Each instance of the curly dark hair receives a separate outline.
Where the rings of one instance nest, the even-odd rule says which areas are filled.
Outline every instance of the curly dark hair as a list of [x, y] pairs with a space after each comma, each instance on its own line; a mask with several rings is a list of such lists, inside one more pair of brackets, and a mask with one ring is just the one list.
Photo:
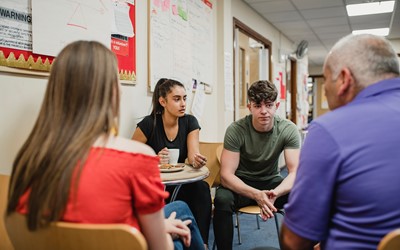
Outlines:
[[248, 93], [248, 98], [249, 102], [256, 102], [254, 103], [259, 104], [262, 102], [272, 102], [276, 101], [278, 93], [276, 86], [272, 83], [267, 80], [260, 80], [253, 83], [248, 90], [247, 95]]

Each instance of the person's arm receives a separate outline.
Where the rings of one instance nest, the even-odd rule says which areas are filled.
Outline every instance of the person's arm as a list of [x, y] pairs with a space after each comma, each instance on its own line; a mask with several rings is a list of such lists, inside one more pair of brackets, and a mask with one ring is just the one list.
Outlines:
[[298, 235], [293, 232], [284, 224], [282, 224], [282, 227], [280, 236], [280, 240], [282, 249], [287, 250], [295, 249], [298, 250], [306, 250], [319, 249], [319, 245], [316, 246], [317, 242], [304, 238]]
[[246, 184], [239, 178], [235, 174], [237, 168], [238, 168], [240, 157], [240, 153], [236, 152], [230, 151], [224, 148], [222, 152], [221, 159], [221, 182], [223, 186], [229, 189], [238, 194], [255, 200], [260, 207], [261, 211], [265, 214], [267, 218], [271, 218], [273, 216], [273, 212], [277, 211], [272, 202], [268, 198], [266, 190], [259, 190], [252, 187]]
[[187, 139], [187, 143], [188, 153], [187, 158], [190, 165], [191, 163], [194, 168], [200, 168], [206, 165], [207, 160], [205, 156], [201, 155], [199, 152], [199, 129], [195, 129], [188, 134]]
[[286, 164], [288, 170], [288, 174], [286, 178], [274, 189], [274, 192], [276, 196], [276, 198], [284, 195], [290, 192], [290, 191], [293, 186], [296, 175], [296, 172], [298, 167], [299, 161], [300, 149], [285, 149], [284, 152], [284, 156]]
[[[138, 141], [144, 143], [148, 142], [147, 141], [147, 138], [143, 132], [139, 127], [137, 127], [132, 137], [132, 140]], [[167, 148], [163, 148], [161, 151], [157, 152], [158, 157], [159, 155], [160, 160], [159, 164], [167, 164], [169, 160], [169, 153]]]
[[134, 132], [133, 137], [132, 135], [132, 140], [135, 140], [140, 142], [145, 143], [147, 142], [147, 138], [143, 132], [139, 127], [137, 127]]
[[174, 247], [171, 236], [166, 230], [164, 214], [162, 209], [154, 213], [142, 215], [138, 214], [138, 219], [143, 234], [147, 242], [149, 249], [152, 250], [174, 249]]

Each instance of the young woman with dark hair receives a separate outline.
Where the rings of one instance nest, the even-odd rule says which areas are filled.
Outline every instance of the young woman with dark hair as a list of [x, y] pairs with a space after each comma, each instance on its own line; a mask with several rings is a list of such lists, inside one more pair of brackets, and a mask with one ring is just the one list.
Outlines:
[[[151, 114], [145, 117], [137, 126], [132, 139], [145, 143], [151, 147], [158, 154], [161, 164], [169, 163], [169, 149], [174, 148], [179, 148], [179, 157], [178, 162], [182, 163], [187, 160], [194, 168], [200, 168], [205, 166], [207, 159], [199, 153], [199, 133], [200, 127], [197, 119], [193, 116], [186, 113], [186, 94], [184, 85], [176, 80], [162, 78], [157, 83], [155, 87], [152, 102], [153, 108]], [[189, 206], [198, 224], [204, 243], [207, 244], [211, 217], [211, 198], [209, 186], [206, 182], [202, 181], [183, 185], [179, 191], [176, 199], [185, 201]], [[166, 189], [171, 192], [169, 187]]]

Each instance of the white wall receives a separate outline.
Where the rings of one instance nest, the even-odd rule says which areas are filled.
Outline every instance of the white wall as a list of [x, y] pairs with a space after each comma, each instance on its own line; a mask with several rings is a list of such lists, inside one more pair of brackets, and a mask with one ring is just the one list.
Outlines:
[[18, 150], [28, 135], [33, 126], [33, 124], [37, 117], [46, 86], [46, 82], [44, 78], [20, 76], [19, 77], [9, 74], [0, 73], [0, 129], [0, 172], [5, 173], [9, 173], [11, 170], [12, 162]]
[[400, 53], [400, 39], [392, 39], [394, 40], [390, 40], [390, 41], [394, 48], [397, 53]]
[[[240, 0], [225, 0], [223, 1], [214, 1], [213, 6], [216, 10], [216, 29], [214, 53], [216, 54], [216, 68], [214, 77], [215, 81], [211, 95], [206, 95], [204, 113], [200, 122], [201, 128], [200, 137], [201, 141], [215, 142], [222, 141], [226, 127], [233, 121], [233, 111], [225, 111], [224, 96], [224, 86], [225, 76], [224, 57], [226, 52], [233, 54], [233, 47], [232, 18], [235, 17], [268, 39], [272, 42], [272, 58], [273, 66], [278, 63], [278, 51], [279, 45], [287, 51], [291, 50], [292, 43], [284, 37], [273, 27]], [[0, 172], [10, 173], [13, 160], [18, 150], [26, 139], [36, 119], [44, 94], [47, 78], [0, 72]], [[136, 72], [137, 82], [135, 86], [122, 86], [120, 134], [130, 139], [138, 121], [150, 112], [151, 100], [152, 93], [148, 92], [147, 77], [148, 73], [147, 68], [148, 63], [147, 54], [147, 1], [136, 1], [136, 53], [137, 67]]]

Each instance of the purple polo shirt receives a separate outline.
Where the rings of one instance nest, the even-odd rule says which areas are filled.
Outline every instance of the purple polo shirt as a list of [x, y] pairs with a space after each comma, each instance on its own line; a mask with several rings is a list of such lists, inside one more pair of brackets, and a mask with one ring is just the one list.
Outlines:
[[295, 183], [290, 195], [288, 203], [285, 207], [286, 211], [284, 222], [288, 228], [301, 237], [317, 241], [322, 241], [321, 249], [375, 249], [383, 236], [393, 229], [400, 227], [400, 77], [375, 83], [361, 91], [353, 101], [346, 105], [322, 116], [311, 123], [308, 134], [301, 152], [300, 162]]

